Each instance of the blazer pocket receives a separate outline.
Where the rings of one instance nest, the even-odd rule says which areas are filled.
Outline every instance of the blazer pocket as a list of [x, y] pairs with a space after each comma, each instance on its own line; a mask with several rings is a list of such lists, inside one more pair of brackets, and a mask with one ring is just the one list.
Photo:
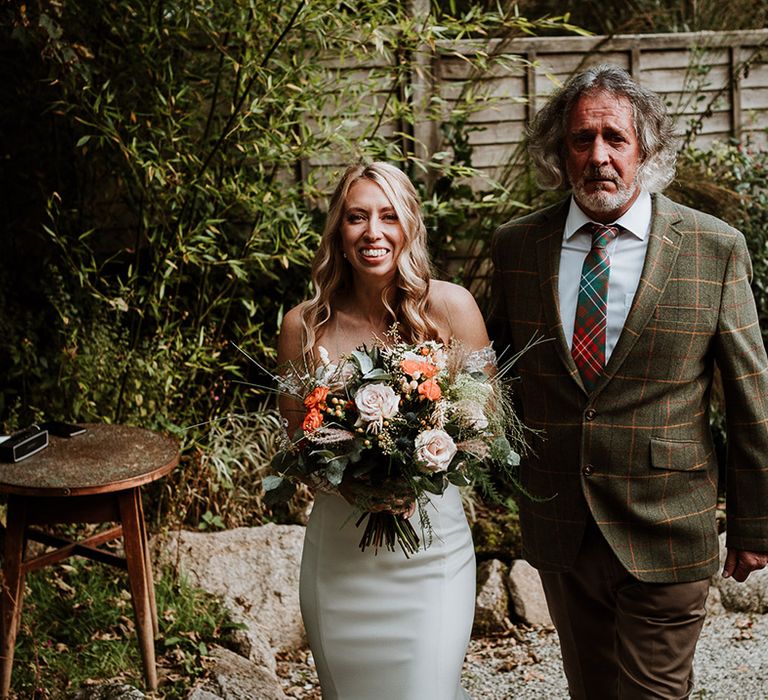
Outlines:
[[703, 325], [710, 325], [712, 318], [712, 305], [706, 299], [699, 303], [677, 304], [659, 304], [655, 307], [653, 316], [657, 321], [670, 323], [696, 326]]
[[690, 440], [678, 440], [657, 438], [651, 437], [650, 441], [651, 461], [651, 466], [658, 469], [664, 469], [678, 471], [697, 471], [704, 470], [709, 462], [703, 445], [699, 442]]

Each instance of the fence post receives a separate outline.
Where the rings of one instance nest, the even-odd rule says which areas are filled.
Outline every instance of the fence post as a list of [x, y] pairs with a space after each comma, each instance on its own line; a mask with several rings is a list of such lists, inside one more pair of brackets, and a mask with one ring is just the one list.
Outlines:
[[731, 110], [731, 135], [736, 139], [740, 139], [742, 126], [741, 93], [741, 72], [744, 68], [741, 64], [742, 58], [741, 46], [735, 45], [730, 47], [729, 52], [729, 74], [730, 88]]
[[[438, 123], [429, 117], [430, 104], [435, 88], [435, 68], [432, 49], [426, 44], [420, 44], [410, 58], [411, 69], [410, 74], [412, 109], [413, 119], [414, 155], [425, 162], [429, 161], [438, 148], [439, 142]], [[414, 20], [427, 22], [430, 14], [430, 0], [408, 0], [407, 6], [409, 14]], [[431, 185], [435, 175], [430, 168], [425, 174], [418, 173]]]
[[536, 49], [530, 49], [525, 54], [526, 61], [525, 88], [528, 100], [526, 110], [526, 125], [530, 125], [538, 111], [537, 100], [536, 61]]
[[642, 55], [639, 41], [635, 41], [632, 45], [630, 55], [630, 70], [632, 78], [639, 84], [641, 83], [642, 63]]

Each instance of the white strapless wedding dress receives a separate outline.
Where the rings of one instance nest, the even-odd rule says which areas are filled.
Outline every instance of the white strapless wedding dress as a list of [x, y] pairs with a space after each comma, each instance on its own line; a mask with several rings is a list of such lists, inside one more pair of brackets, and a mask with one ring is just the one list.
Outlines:
[[[430, 546], [406, 559], [401, 550], [359, 551], [363, 527], [356, 528], [353, 508], [340, 496], [318, 492], [306, 531], [302, 561], [300, 585], [301, 609], [325, 700], [469, 700], [469, 696], [460, 688], [460, 676], [473, 622], [475, 598], [475, 561], [472, 539], [457, 489], [451, 485], [443, 496], [430, 496], [428, 515], [434, 535]], [[418, 534], [422, 532], [418, 513], [411, 520]]]

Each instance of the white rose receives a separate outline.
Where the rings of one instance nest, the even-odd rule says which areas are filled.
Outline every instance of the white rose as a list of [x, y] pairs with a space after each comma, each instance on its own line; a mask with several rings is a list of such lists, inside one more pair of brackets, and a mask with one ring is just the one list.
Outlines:
[[421, 432], [415, 439], [415, 457], [425, 471], [434, 472], [445, 471], [456, 453], [457, 447], [449, 434], [439, 429], [432, 429]]
[[357, 390], [354, 399], [359, 415], [357, 425], [368, 424], [369, 429], [381, 428], [383, 420], [391, 418], [397, 414], [400, 399], [390, 386], [383, 384], [365, 384]]
[[446, 368], [448, 360], [448, 355], [444, 348], [440, 347], [433, 352], [432, 359], [433, 363], [442, 371]]
[[488, 420], [485, 414], [483, 407], [479, 402], [468, 399], [457, 402], [455, 409], [463, 422], [470, 427], [476, 430], [481, 431], [488, 427]]
[[419, 353], [416, 353], [412, 351], [405, 351], [402, 355], [402, 360], [421, 362], [425, 361], [425, 357]]

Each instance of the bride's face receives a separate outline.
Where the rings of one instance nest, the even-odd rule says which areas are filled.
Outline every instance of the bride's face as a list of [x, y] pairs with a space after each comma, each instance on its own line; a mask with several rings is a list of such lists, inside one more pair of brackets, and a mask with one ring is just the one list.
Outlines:
[[389, 277], [395, 273], [397, 259], [403, 248], [405, 237], [401, 223], [394, 208], [382, 189], [375, 183], [367, 179], [360, 179], [351, 186], [347, 195], [341, 227], [341, 235], [343, 251], [356, 274]]

